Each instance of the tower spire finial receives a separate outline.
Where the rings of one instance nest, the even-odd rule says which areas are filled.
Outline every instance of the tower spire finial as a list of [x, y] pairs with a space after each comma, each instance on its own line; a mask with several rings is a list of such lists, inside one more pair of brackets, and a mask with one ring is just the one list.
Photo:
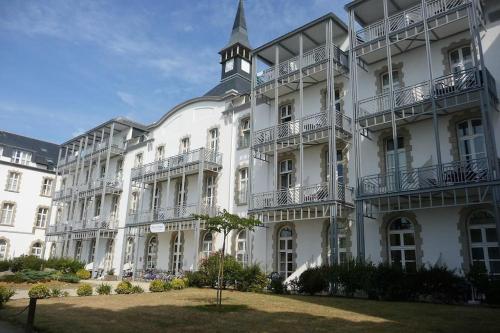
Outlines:
[[250, 48], [246, 23], [245, 13], [244, 11], [243, 0], [239, 0], [238, 8], [236, 14], [231, 34], [229, 42], [226, 47], [228, 47], [237, 43], [238, 43], [246, 47]]

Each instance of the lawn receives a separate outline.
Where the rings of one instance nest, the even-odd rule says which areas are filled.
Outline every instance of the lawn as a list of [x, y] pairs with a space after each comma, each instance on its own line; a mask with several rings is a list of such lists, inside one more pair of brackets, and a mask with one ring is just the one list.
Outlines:
[[[497, 332], [500, 324], [500, 309], [463, 306], [454, 306], [412, 303], [382, 302], [341, 298], [302, 296], [286, 296], [233, 292], [225, 292], [223, 299], [225, 305], [220, 312], [211, 304], [215, 297], [215, 290], [190, 288], [185, 290], [133, 295], [123, 295], [79, 297], [39, 300], [35, 325], [42, 332], [74, 333], [83, 332], [163, 332], [167, 331], [216, 332], [248, 332], [309, 332], [313, 331], [338, 332]], [[26, 306], [29, 300], [16, 300], [8, 302], [6, 307], [0, 311], [0, 318], [5, 318]], [[24, 315], [16, 318], [21, 322], [25, 320]]]

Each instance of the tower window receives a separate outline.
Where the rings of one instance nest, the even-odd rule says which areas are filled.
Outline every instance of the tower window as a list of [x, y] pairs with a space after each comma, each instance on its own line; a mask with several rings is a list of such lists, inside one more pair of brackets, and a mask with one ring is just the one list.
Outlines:
[[233, 70], [234, 68], [234, 59], [229, 59], [225, 64], [225, 71], [226, 73]]

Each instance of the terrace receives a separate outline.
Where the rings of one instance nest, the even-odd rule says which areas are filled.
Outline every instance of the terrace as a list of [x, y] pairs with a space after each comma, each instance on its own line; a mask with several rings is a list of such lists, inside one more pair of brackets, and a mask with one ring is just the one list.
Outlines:
[[159, 208], [151, 210], [145, 210], [137, 212], [131, 211], [127, 220], [127, 226], [137, 225], [141, 225], [159, 222], [170, 222], [188, 219], [192, 219], [193, 214], [206, 214], [212, 216], [216, 215], [218, 211], [218, 207], [213, 205], [193, 203], [193, 204], [176, 205], [176, 206], [165, 208]]

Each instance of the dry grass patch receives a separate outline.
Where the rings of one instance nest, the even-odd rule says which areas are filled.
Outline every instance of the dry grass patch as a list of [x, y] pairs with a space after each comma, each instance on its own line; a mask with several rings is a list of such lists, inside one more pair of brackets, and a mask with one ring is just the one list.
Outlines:
[[[147, 294], [102, 296], [40, 300], [37, 309], [36, 327], [42, 332], [74, 333], [85, 332], [162, 332], [166, 331], [217, 332], [281, 332], [285, 331], [298, 332], [422, 332], [497, 332], [500, 322], [500, 309], [409, 303], [378, 302], [362, 300], [322, 297], [298, 296], [282, 296], [263, 294], [228, 292], [223, 293], [223, 309], [218, 309], [213, 305], [216, 292], [212, 290], [191, 288], [186, 290]], [[5, 310], [0, 311], [0, 317], [5, 317], [27, 305], [27, 300], [16, 300], [8, 303]], [[24, 322], [25, 316], [17, 319]]]

